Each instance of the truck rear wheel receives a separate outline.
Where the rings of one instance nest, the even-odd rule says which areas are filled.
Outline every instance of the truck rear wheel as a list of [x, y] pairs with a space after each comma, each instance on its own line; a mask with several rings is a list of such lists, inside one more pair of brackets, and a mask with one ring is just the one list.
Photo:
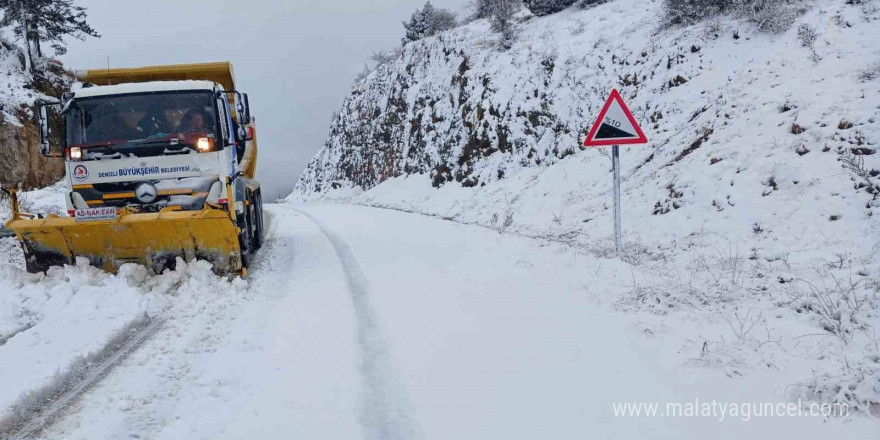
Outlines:
[[252, 244], [251, 235], [251, 225], [249, 213], [249, 210], [246, 208], [244, 213], [238, 216], [238, 226], [240, 229], [239, 240], [242, 268], [249, 268]]
[[254, 227], [253, 248], [255, 252], [264, 246], [264, 236], [265, 232], [264, 227], [264, 218], [262, 198], [260, 193], [256, 193], [254, 200]]

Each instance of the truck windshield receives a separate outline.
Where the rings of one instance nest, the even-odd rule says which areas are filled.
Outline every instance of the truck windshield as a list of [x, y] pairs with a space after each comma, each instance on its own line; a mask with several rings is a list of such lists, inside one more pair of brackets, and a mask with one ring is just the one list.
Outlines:
[[113, 146], [123, 144], [167, 143], [173, 139], [180, 141], [196, 140], [200, 137], [214, 137], [216, 121], [213, 103], [213, 93], [209, 91], [186, 91], [127, 95], [119, 95], [75, 100], [70, 106], [66, 114], [67, 136], [67, 145], [84, 147], [101, 146]]

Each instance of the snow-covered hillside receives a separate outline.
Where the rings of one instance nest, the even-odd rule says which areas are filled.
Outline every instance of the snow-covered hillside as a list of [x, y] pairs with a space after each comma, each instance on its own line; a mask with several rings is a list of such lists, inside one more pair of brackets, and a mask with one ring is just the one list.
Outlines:
[[[587, 10], [574, 9], [520, 23], [517, 40], [509, 51], [502, 51], [483, 20], [407, 46], [400, 57], [382, 65], [356, 85], [332, 125], [329, 139], [301, 177], [291, 200], [333, 199], [417, 212], [569, 244], [598, 255], [610, 256], [612, 227], [610, 161], [607, 150], [577, 148], [612, 86], [619, 88], [651, 140], [649, 145], [622, 148], [625, 261], [633, 265], [627, 292], [615, 299], [617, 307], [634, 313], [671, 314], [678, 320], [727, 324], [726, 333], [699, 333], [681, 344], [682, 363], [696, 358], [707, 367], [724, 369], [732, 377], [751, 374], [749, 370], [782, 369], [790, 372], [789, 397], [848, 403], [862, 411], [880, 412], [880, 239], [878, 228], [880, 177], [880, 1], [818, 1], [784, 33], [770, 34], [728, 17], [688, 27], [661, 30], [661, 1], [616, 0]], [[818, 34], [811, 47], [803, 36], [807, 30]]]

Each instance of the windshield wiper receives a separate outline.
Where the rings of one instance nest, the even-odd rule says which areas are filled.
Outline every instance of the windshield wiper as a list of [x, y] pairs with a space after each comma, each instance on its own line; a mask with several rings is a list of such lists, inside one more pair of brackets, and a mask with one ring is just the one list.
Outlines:
[[161, 139], [151, 138], [142, 139], [138, 140], [130, 140], [119, 146], [124, 147], [132, 147], [153, 146], [157, 145], [170, 144], [171, 140], [166, 137], [162, 137]]

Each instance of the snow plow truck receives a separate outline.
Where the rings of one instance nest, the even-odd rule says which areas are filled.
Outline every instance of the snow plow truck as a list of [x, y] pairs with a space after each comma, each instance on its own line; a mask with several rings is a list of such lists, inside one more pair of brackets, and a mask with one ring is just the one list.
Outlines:
[[255, 175], [257, 148], [255, 125], [247, 95], [236, 90], [231, 62], [76, 71], [81, 86], [64, 94], [58, 102], [37, 104], [41, 154], [66, 160], [66, 182], [71, 186], [66, 195], [67, 215], [39, 216], [21, 212], [13, 190], [12, 195], [13, 216], [5, 225], [21, 242], [28, 272], [42, 272], [54, 265], [75, 264], [78, 257], [87, 258], [92, 265], [113, 273], [126, 263], [139, 263], [157, 273], [174, 268], [178, 257], [186, 261], [197, 259], [209, 260], [217, 274], [246, 276], [250, 259], [263, 244], [264, 230], [261, 190]]

